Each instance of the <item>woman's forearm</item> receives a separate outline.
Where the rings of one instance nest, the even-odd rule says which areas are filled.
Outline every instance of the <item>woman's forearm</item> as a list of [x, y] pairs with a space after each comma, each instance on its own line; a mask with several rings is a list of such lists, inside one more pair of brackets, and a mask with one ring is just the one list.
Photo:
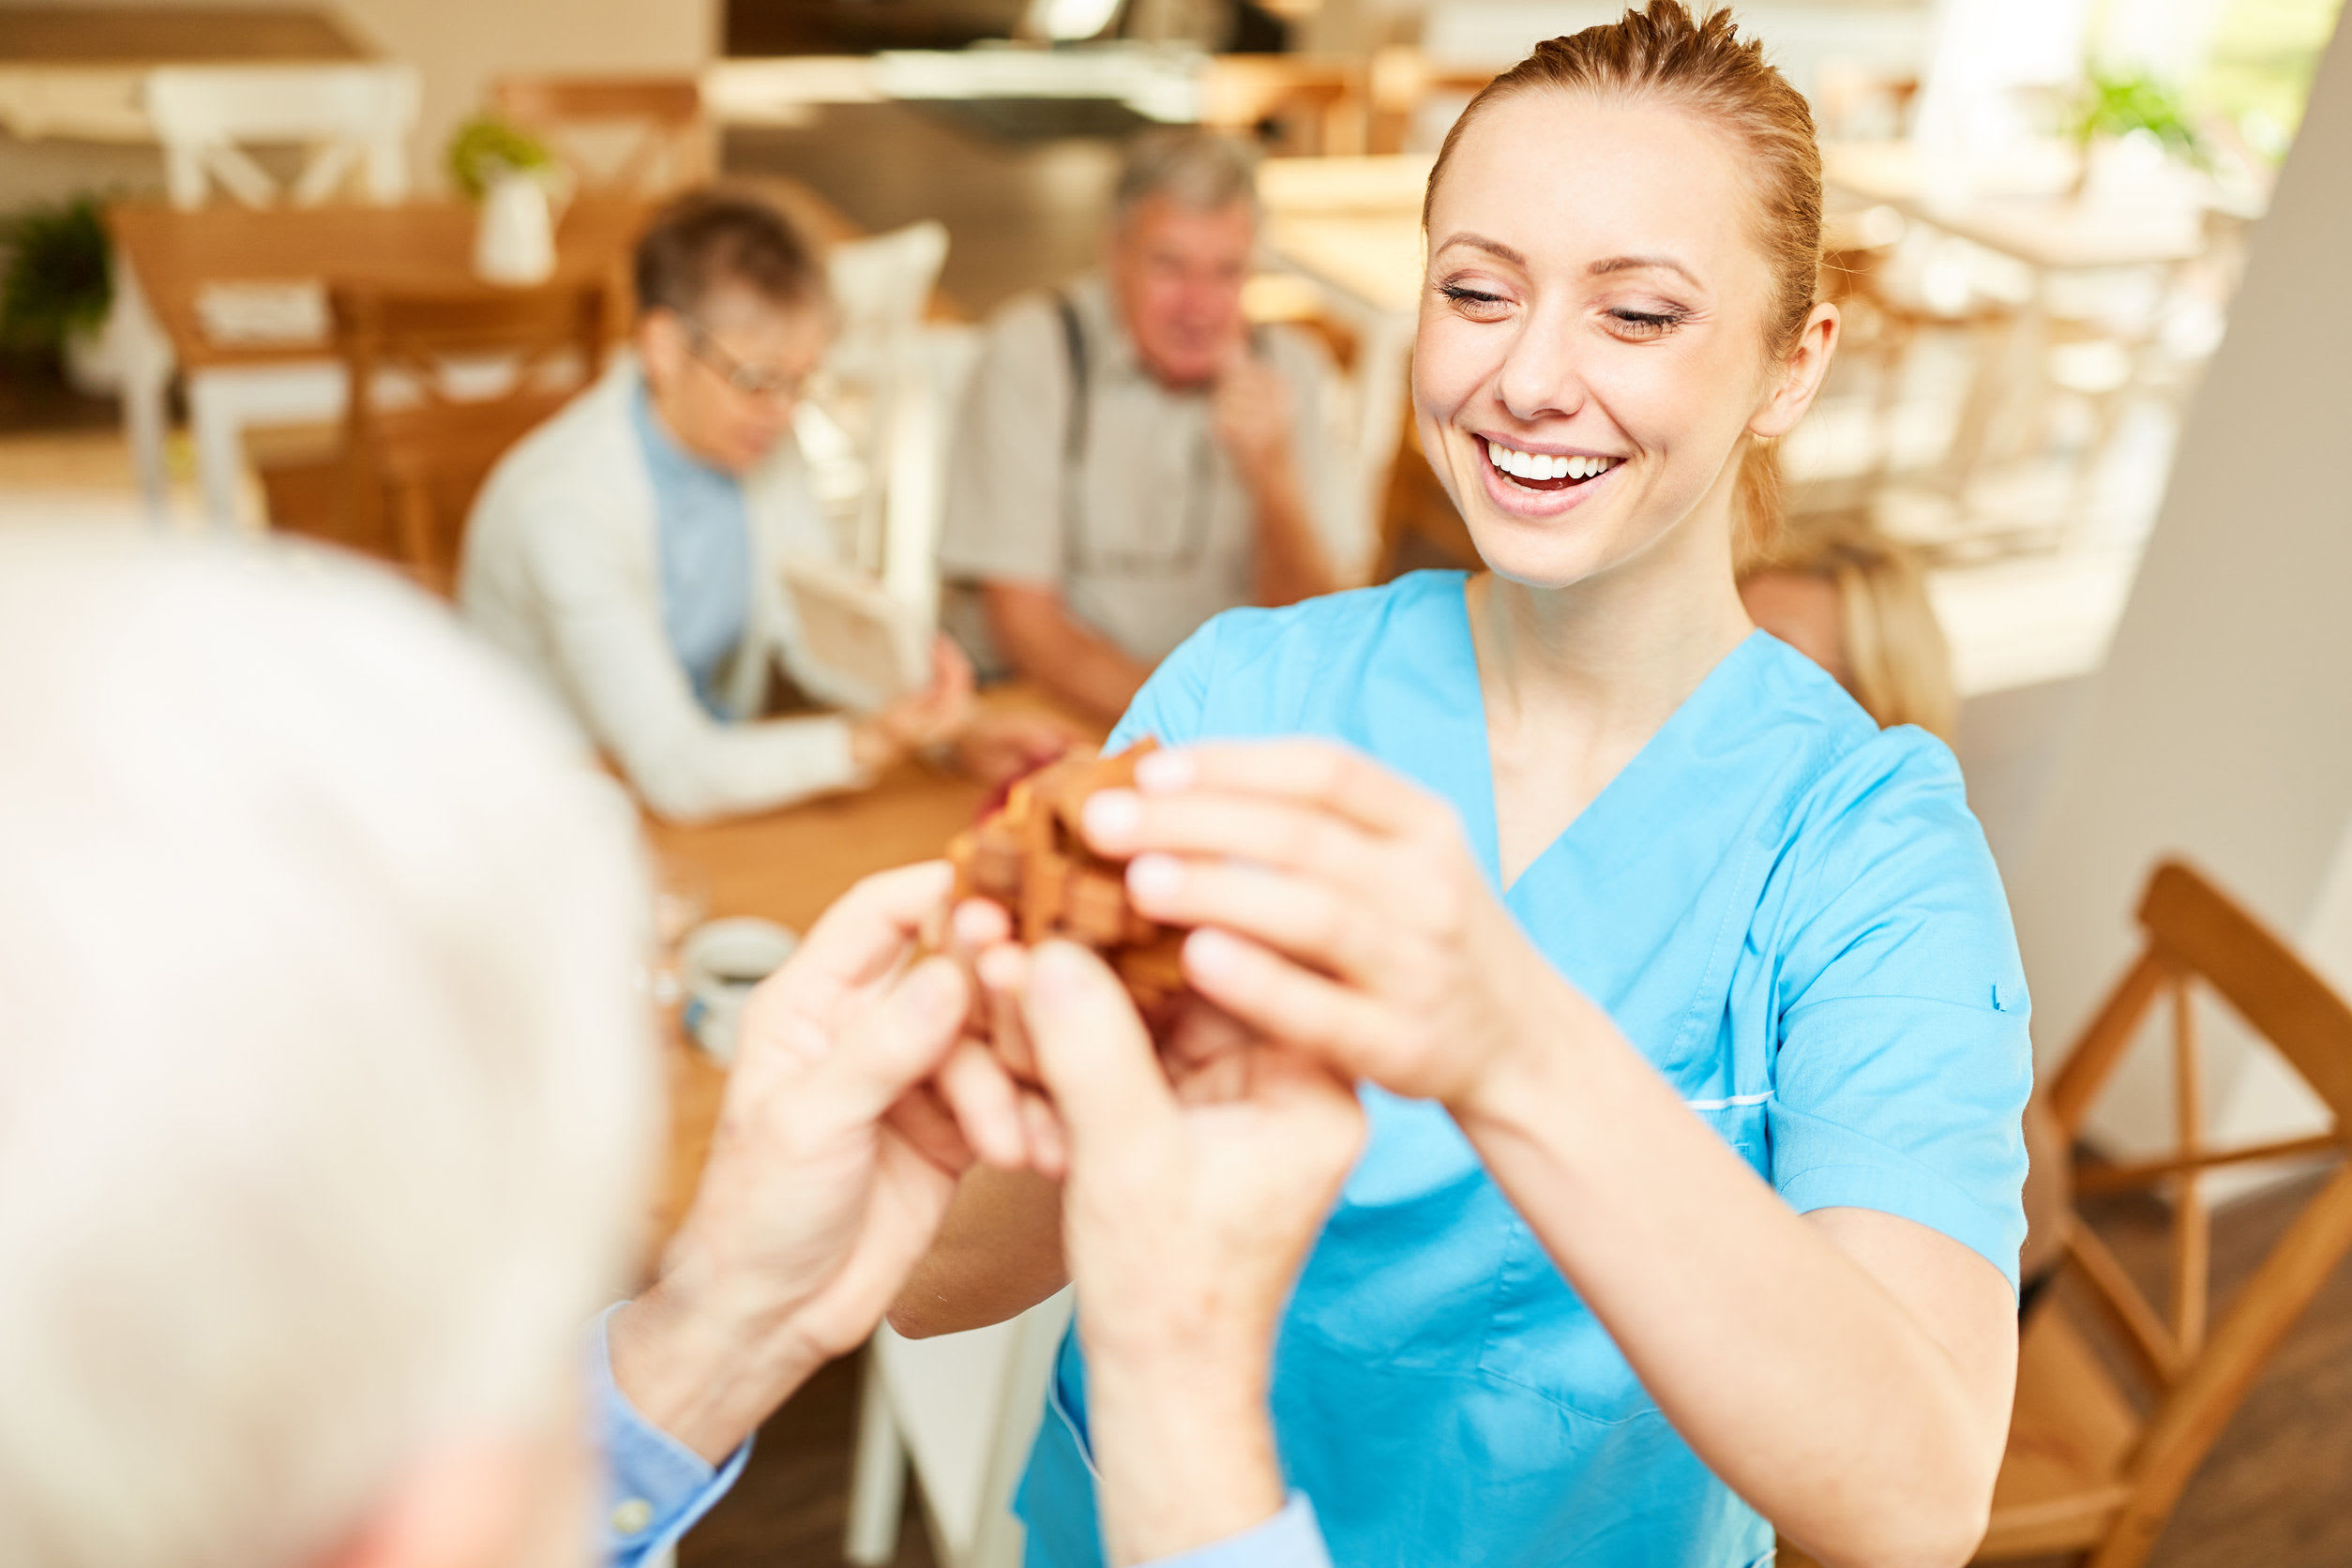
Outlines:
[[1817, 1224], [1796, 1214], [1636, 1054], [1597, 1007], [1578, 997], [1584, 1015], [1569, 1039], [1499, 1065], [1492, 1083], [1455, 1113], [1498, 1183], [1612, 1336], [1664, 1412], [1705, 1462], [1785, 1532], [1833, 1565], [1961, 1564], [1981, 1535], [2007, 1418], [2006, 1398], [1988, 1401], [1981, 1367], [1972, 1371]]
[[973, 1169], [961, 1184], [929, 1251], [916, 1266], [886, 1315], [892, 1328], [910, 1338], [962, 1332], [1007, 1320], [1060, 1290], [1069, 1280], [1063, 1254], [1060, 1185], [1032, 1173], [998, 1171], [985, 1167]]

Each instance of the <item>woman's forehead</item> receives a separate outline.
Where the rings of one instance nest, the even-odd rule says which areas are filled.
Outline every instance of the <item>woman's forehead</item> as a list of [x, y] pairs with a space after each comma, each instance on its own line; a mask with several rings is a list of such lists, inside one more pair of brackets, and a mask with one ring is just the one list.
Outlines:
[[1463, 232], [1498, 241], [1525, 256], [1531, 270], [1576, 269], [1619, 256], [1672, 256], [1705, 279], [1731, 265], [1747, 244], [1745, 223], [1755, 197], [1741, 184], [1738, 149], [1730, 135], [1687, 108], [1654, 99], [1599, 99], [1585, 94], [1539, 89], [1515, 95], [1486, 107], [1465, 128], [1445, 165], [1431, 204], [1429, 238], [1433, 250]]

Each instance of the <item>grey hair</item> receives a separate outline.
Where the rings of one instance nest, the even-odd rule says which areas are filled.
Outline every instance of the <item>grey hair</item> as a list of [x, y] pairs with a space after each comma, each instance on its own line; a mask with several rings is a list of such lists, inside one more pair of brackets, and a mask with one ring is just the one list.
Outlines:
[[424, 598], [354, 566], [268, 550], [26, 530], [0, 538], [0, 1560], [14, 1568], [288, 1568], [345, 1540], [408, 1467], [452, 1443], [533, 1438], [558, 1417], [584, 1319], [621, 1280], [654, 1150], [659, 1080], [641, 979], [648, 902], [631, 811], [544, 701]]
[[1253, 147], [1233, 138], [1198, 129], [1172, 128], [1144, 133], [1131, 143], [1113, 194], [1113, 225], [1123, 225], [1138, 205], [1153, 196], [1165, 196], [1180, 207], [1194, 212], [1216, 212], [1237, 202], [1246, 203], [1255, 217], [1259, 211], [1256, 182], [1258, 155]]

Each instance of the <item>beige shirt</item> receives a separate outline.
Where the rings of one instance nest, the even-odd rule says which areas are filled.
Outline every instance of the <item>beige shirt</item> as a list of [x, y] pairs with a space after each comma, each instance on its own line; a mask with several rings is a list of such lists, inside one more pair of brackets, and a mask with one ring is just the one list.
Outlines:
[[[1208, 393], [1169, 390], [1146, 370], [1099, 275], [1091, 275], [1065, 288], [1080, 323], [1086, 364], [1082, 451], [1071, 460], [1072, 367], [1066, 335], [1052, 294], [1025, 296], [1004, 307], [992, 321], [957, 433], [940, 555], [942, 576], [952, 582], [1007, 580], [1056, 584], [1072, 612], [1138, 659], [1156, 663], [1212, 615], [1253, 601], [1256, 516], [1250, 497], [1214, 433]], [[1361, 568], [1370, 538], [1330, 361], [1315, 339], [1278, 326], [1259, 334], [1260, 351], [1291, 385], [1300, 476], [1327, 557], [1344, 576]]]

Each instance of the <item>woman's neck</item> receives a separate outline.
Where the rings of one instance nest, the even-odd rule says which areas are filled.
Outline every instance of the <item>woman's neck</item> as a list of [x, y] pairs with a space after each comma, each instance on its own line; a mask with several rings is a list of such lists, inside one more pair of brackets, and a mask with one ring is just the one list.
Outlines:
[[[1486, 573], [1470, 582], [1466, 596], [1484, 702], [1494, 789], [1500, 867], [1506, 886], [1580, 815], [1726, 656], [1753, 629], [1739, 598], [1718, 531], [1709, 557], [1679, 561], [1659, 551], [1564, 589], [1535, 589]], [[1693, 541], [1660, 540], [1663, 550], [1693, 550]]]
[[1470, 584], [1470, 619], [1490, 719], [1515, 730], [1529, 721], [1549, 726], [1572, 712], [1581, 719], [1572, 727], [1600, 733], [1634, 729], [1647, 737], [1752, 629], [1726, 562], [1711, 567], [1704, 560], [1629, 563], [1607, 575], [1559, 589], [1533, 588], [1486, 573]]

